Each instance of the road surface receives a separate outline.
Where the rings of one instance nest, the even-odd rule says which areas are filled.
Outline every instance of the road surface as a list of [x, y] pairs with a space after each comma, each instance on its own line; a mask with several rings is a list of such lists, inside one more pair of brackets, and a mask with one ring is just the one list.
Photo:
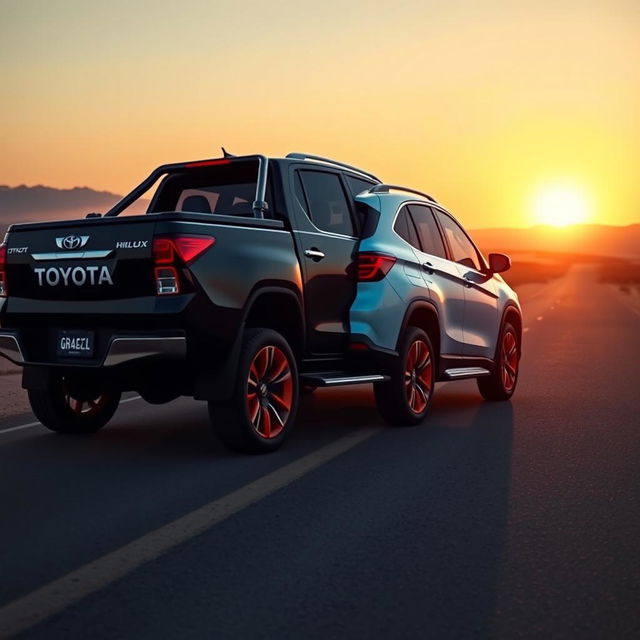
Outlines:
[[156, 408], [134, 398], [122, 404], [112, 423], [95, 437], [78, 439], [51, 434], [26, 414], [0, 420], [0, 637], [20, 633], [29, 638], [635, 638], [640, 637], [640, 370], [640, 315], [614, 288], [596, 283], [594, 267], [582, 265], [524, 297], [526, 328], [520, 385], [511, 403], [483, 403], [473, 381], [439, 384], [430, 417], [418, 428], [388, 428], [378, 419], [368, 387], [319, 391], [303, 401], [297, 430], [282, 450], [266, 457], [229, 454], [209, 435], [205, 405], [184, 399]]

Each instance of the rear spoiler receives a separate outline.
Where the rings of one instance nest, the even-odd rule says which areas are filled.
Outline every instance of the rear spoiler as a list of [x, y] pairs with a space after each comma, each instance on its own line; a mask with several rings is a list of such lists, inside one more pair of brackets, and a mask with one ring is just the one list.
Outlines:
[[156, 169], [141, 183], [107, 212], [104, 217], [116, 216], [144, 194], [164, 174], [181, 171], [185, 169], [189, 169], [212, 166], [223, 165], [250, 160], [258, 160], [258, 174], [255, 199], [252, 206], [254, 217], [263, 219], [268, 206], [265, 200], [266, 194], [268, 170], [268, 158], [263, 155], [250, 155], [248, 156], [236, 156], [198, 161], [167, 164], [161, 166]]

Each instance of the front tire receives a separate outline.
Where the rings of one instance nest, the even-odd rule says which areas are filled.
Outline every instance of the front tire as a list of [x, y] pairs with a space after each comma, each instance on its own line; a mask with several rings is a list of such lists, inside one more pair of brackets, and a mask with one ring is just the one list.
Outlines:
[[432, 400], [435, 380], [435, 360], [432, 344], [427, 334], [419, 328], [413, 327], [408, 329], [403, 341], [399, 357], [390, 381], [374, 384], [374, 391], [377, 407], [384, 420], [392, 425], [411, 426], [421, 423], [427, 415]]
[[121, 391], [114, 389], [98, 389], [84, 386], [72, 377], [53, 374], [47, 389], [28, 389], [28, 396], [33, 412], [39, 421], [50, 430], [60, 433], [79, 435], [88, 435], [96, 432], [108, 423], [117, 409], [121, 395]]
[[238, 363], [232, 401], [223, 405], [209, 402], [209, 413], [213, 431], [230, 450], [256, 453], [264, 453], [274, 451], [282, 445], [294, 424], [298, 406], [299, 386], [297, 365], [292, 350], [282, 335], [270, 329], [248, 329], [245, 334]]
[[517, 384], [519, 368], [520, 348], [520, 340], [516, 329], [509, 323], [505, 321], [500, 336], [495, 371], [489, 376], [484, 376], [477, 379], [478, 388], [482, 396], [488, 401], [504, 401], [510, 399], [514, 392]]

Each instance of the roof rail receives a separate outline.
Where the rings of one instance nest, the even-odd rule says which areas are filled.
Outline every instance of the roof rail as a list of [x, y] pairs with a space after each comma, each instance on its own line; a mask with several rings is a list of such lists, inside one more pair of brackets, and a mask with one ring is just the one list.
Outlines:
[[369, 192], [373, 193], [388, 192], [391, 190], [403, 191], [419, 195], [427, 199], [432, 202], [437, 203], [437, 201], [430, 195], [420, 191], [402, 186], [385, 184], [379, 184], [370, 188]]
[[378, 177], [357, 167], [341, 162], [320, 156], [301, 153], [294, 152], [287, 154], [286, 158], [301, 160], [312, 160], [324, 163], [351, 170], [361, 174], [380, 183], [382, 182]]

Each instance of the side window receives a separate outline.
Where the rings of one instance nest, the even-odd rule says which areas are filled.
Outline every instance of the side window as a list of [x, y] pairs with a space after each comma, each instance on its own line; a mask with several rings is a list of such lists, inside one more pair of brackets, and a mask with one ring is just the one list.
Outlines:
[[300, 176], [297, 170], [294, 175], [294, 192], [297, 200], [300, 206], [308, 216], [307, 206], [303, 188]]
[[441, 224], [453, 255], [453, 260], [467, 267], [481, 271], [481, 260], [475, 247], [461, 227], [448, 215], [438, 210], [436, 213]]
[[421, 250], [421, 246], [413, 223], [410, 219], [407, 207], [405, 205], [399, 212], [394, 225], [394, 231], [404, 240], [419, 250]]
[[360, 193], [369, 189], [376, 184], [375, 183], [346, 174], [345, 173], [345, 177], [348, 185], [351, 192], [354, 197]]
[[306, 195], [311, 219], [316, 227], [324, 231], [351, 236], [355, 235], [348, 203], [339, 176], [330, 172], [311, 171], [303, 170], [300, 174]]
[[409, 208], [420, 238], [422, 246], [422, 252], [443, 258], [447, 258], [445, 246], [431, 209], [426, 206], [411, 204]]

